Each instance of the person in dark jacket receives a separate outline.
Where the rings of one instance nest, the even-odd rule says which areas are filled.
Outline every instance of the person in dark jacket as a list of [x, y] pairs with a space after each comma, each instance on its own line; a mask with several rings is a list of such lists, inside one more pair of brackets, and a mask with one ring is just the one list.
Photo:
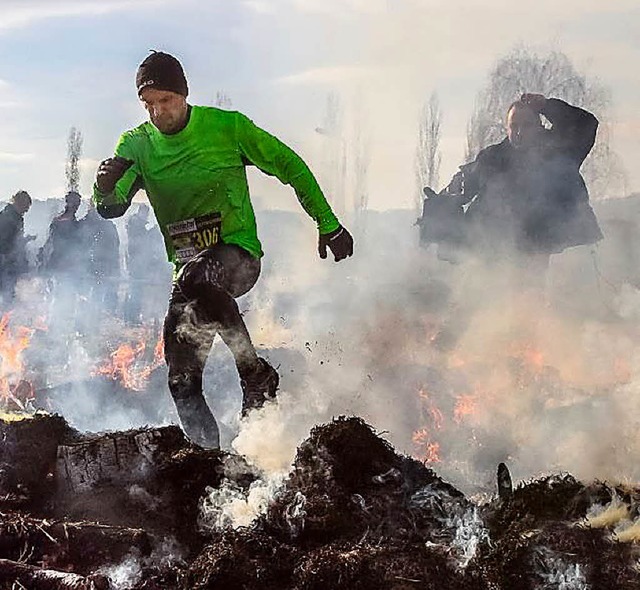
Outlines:
[[114, 314], [117, 308], [120, 273], [120, 259], [118, 255], [120, 244], [117, 228], [113, 222], [104, 218], [97, 213], [94, 203], [89, 201], [88, 210], [85, 216], [79, 220], [80, 237], [84, 246], [83, 251], [85, 258], [85, 278], [84, 292], [94, 313], [106, 312]]
[[[458, 216], [464, 232], [454, 232], [463, 245], [490, 255], [522, 254], [548, 256], [574, 246], [593, 244], [603, 237], [589, 201], [588, 191], [580, 172], [580, 166], [594, 145], [598, 122], [593, 114], [555, 98], [548, 99], [538, 94], [525, 94], [509, 108], [507, 116], [507, 136], [501, 143], [487, 147], [479, 153], [475, 161], [462, 166], [449, 185], [441, 194], [460, 199], [462, 214]], [[543, 126], [541, 114], [552, 124], [550, 130]]]
[[[589, 202], [589, 194], [579, 169], [595, 143], [598, 121], [593, 114], [555, 98], [548, 99], [541, 94], [525, 94], [511, 105], [507, 113], [507, 136], [503, 141], [482, 150], [474, 161], [461, 167], [448, 186], [437, 195], [427, 187], [421, 226], [422, 243], [438, 243], [441, 258], [459, 260], [466, 252], [495, 267], [505, 263], [519, 272], [512, 282], [520, 289], [542, 290], [550, 256], [571, 247], [593, 244], [602, 239], [602, 233]], [[458, 323], [465, 323], [465, 314], [459, 314]], [[542, 117], [550, 123], [550, 128], [544, 127]]]
[[79, 222], [76, 216], [81, 202], [81, 197], [77, 192], [71, 191], [65, 195], [65, 207], [63, 212], [52, 220], [49, 229], [47, 240], [39, 252], [38, 261], [41, 270], [47, 278], [52, 295], [52, 305], [49, 318], [55, 323], [55, 327], [65, 332], [75, 329], [77, 303], [82, 275], [81, 269], [85, 252], [81, 234]]
[[29, 194], [22, 190], [14, 194], [11, 200], [0, 213], [0, 294], [6, 304], [13, 301], [18, 276], [26, 271], [26, 257], [24, 249], [27, 240], [24, 235], [24, 216], [31, 206], [32, 200]]
[[77, 192], [71, 191], [65, 195], [65, 207], [62, 213], [54, 218], [50, 223], [48, 238], [39, 253], [39, 264], [45, 272], [53, 274], [66, 274], [73, 273], [77, 265], [78, 256], [82, 249], [79, 222], [76, 216], [81, 202], [81, 197]]

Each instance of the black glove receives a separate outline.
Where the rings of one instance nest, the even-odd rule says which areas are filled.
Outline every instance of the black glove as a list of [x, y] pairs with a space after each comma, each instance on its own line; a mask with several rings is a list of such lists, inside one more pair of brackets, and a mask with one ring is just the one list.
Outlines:
[[99, 191], [104, 195], [112, 193], [118, 180], [123, 176], [126, 171], [133, 163], [133, 161], [119, 156], [115, 156], [112, 158], [108, 158], [102, 161], [98, 168], [96, 178], [96, 185]]
[[353, 239], [350, 233], [343, 226], [339, 226], [336, 230], [327, 234], [319, 234], [318, 250], [320, 258], [327, 259], [327, 246], [334, 255], [336, 262], [353, 255]]

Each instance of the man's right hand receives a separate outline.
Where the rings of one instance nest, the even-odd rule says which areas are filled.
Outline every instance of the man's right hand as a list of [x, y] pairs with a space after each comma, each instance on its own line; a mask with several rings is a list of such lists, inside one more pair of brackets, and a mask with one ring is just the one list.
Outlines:
[[108, 158], [102, 161], [98, 168], [96, 178], [96, 185], [99, 191], [105, 195], [112, 193], [118, 180], [123, 176], [126, 171], [133, 163], [133, 161], [119, 156], [115, 156], [112, 158]]

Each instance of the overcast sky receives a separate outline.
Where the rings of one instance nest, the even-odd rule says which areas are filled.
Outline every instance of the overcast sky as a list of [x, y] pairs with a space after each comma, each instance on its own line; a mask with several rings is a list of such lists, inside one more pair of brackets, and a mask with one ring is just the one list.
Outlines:
[[[627, 168], [630, 191], [640, 191], [640, 172], [636, 163], [640, 154], [640, 80], [637, 73], [640, 60], [640, 2], [636, 0], [523, 0], [221, 0], [66, 0], [0, 0], [0, 183], [2, 200], [22, 187], [38, 198], [61, 195], [65, 188], [64, 166], [68, 130], [77, 125], [84, 137], [82, 191], [88, 195], [98, 161], [111, 154], [120, 132], [143, 121], [145, 115], [135, 95], [134, 80], [136, 67], [152, 47], [173, 53], [182, 60], [191, 88], [190, 101], [195, 104], [213, 104], [217, 91], [225, 91], [235, 107], [294, 147], [323, 178], [328, 139], [314, 131], [322, 122], [327, 93], [339, 92], [350, 121], [358, 120], [372, 150], [369, 177], [370, 207], [380, 209], [412, 206], [414, 194], [413, 158], [420, 105], [435, 89], [439, 94], [444, 115], [442, 178], [449, 178], [463, 158], [465, 129], [476, 95], [496, 59], [521, 42], [543, 51], [556, 48], [566, 53], [580, 70], [612, 90], [613, 147], [620, 153]], [[262, 206], [283, 207], [294, 201], [292, 193], [273, 182], [251, 178]]]

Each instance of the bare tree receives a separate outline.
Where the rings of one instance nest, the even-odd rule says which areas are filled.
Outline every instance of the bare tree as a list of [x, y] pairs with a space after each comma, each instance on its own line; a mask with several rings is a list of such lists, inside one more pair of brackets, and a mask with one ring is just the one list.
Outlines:
[[416, 195], [416, 207], [420, 211], [423, 198], [422, 190], [426, 185], [437, 190], [441, 161], [441, 153], [440, 148], [442, 113], [437, 93], [433, 92], [428, 100], [423, 106], [420, 119], [418, 141], [416, 152], [415, 168], [417, 188]]
[[549, 97], [559, 98], [592, 112], [601, 120], [596, 145], [583, 165], [583, 172], [593, 197], [620, 196], [625, 192], [625, 174], [620, 160], [609, 146], [610, 130], [608, 112], [611, 102], [609, 92], [599, 83], [578, 72], [568, 57], [559, 50], [540, 55], [524, 46], [519, 46], [497, 61], [489, 76], [488, 84], [477, 96], [474, 111], [468, 124], [466, 154], [467, 160], [473, 160], [480, 150], [503, 139], [506, 133], [505, 118], [508, 107], [524, 93], [539, 93]]
[[79, 162], [82, 156], [83, 138], [79, 129], [73, 126], [70, 130], [67, 143], [68, 147], [67, 158], [65, 166], [65, 173], [67, 184], [67, 191], [79, 192], [80, 177]]

